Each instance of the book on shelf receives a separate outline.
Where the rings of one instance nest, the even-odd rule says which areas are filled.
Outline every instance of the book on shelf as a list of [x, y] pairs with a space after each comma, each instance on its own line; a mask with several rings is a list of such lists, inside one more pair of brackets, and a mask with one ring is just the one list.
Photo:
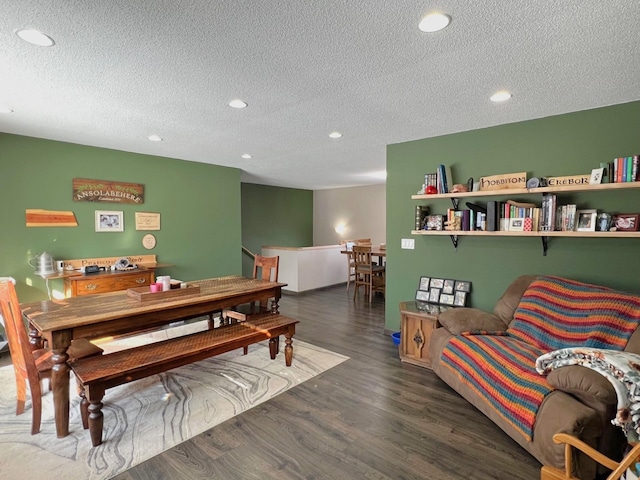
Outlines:
[[556, 194], [543, 194], [541, 212], [540, 231], [553, 231], [555, 227], [556, 219]]
[[446, 165], [440, 164], [437, 171], [438, 175], [438, 193], [449, 193], [453, 186], [450, 166]]
[[487, 201], [486, 226], [486, 231], [497, 231], [499, 228], [499, 202], [495, 201]]

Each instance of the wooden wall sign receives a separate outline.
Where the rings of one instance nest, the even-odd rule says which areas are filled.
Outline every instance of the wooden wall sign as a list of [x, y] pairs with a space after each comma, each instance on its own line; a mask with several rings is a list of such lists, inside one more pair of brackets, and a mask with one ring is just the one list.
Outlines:
[[591, 178], [591, 174], [586, 174], [582, 175], [569, 176], [557, 177], [551, 177], [547, 178], [547, 186], [552, 187], [566, 186], [581, 185], [589, 185]]
[[[64, 265], [65, 269], [70, 267], [77, 269], [90, 265], [96, 265], [105, 267], [114, 265], [119, 260], [124, 257], [120, 256], [121, 257], [103, 257], [79, 259], [74, 259], [64, 260]], [[153, 264], [157, 263], [157, 255], [136, 255], [134, 256], [124, 256], [132, 264], [142, 265], [147, 264]]]
[[526, 172], [505, 174], [481, 177], [479, 181], [479, 191], [494, 190], [517, 189], [522, 189], [526, 188], [527, 176]]
[[144, 203], [144, 185], [140, 184], [89, 179], [73, 178], [73, 201], [93, 202], [122, 203], [140, 204]]
[[54, 211], [38, 209], [26, 209], [26, 227], [74, 227], [78, 226], [76, 218], [72, 211]]

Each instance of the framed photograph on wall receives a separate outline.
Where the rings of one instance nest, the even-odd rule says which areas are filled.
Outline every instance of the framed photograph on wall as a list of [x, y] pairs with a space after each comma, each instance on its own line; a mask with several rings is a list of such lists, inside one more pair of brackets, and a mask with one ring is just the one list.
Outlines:
[[440, 278], [432, 278], [430, 284], [430, 288], [435, 288], [442, 289], [444, 285], [444, 280]]
[[429, 291], [418, 290], [416, 291], [415, 300], [424, 301], [429, 301], [430, 296], [429, 295]]
[[465, 281], [456, 281], [455, 284], [455, 291], [470, 292], [471, 288], [471, 282]]
[[124, 232], [124, 215], [122, 211], [95, 211], [95, 232]]
[[597, 210], [593, 209], [586, 210], [576, 210], [576, 231], [595, 231], [596, 224]]
[[456, 291], [455, 293], [454, 302], [453, 305], [463, 307], [467, 305], [466, 304], [467, 292], [461, 291]]
[[428, 291], [430, 287], [430, 277], [428, 277], [422, 276], [420, 279], [419, 286], [419, 290]]
[[441, 290], [438, 288], [432, 288], [429, 292], [429, 302], [438, 303], [439, 301]]

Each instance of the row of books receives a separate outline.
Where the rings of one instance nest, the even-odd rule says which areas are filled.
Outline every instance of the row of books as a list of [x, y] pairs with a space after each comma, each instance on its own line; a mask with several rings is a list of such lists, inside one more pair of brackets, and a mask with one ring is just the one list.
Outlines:
[[424, 186], [426, 192], [427, 187], [435, 187], [438, 194], [449, 193], [453, 186], [450, 167], [440, 164], [435, 173], [429, 173], [425, 174]]
[[[607, 162], [607, 175], [603, 178], [606, 178], [608, 183], [616, 183], [640, 181], [640, 155], [634, 155], [636, 156], [620, 157], [616, 158], [611, 162]], [[605, 164], [601, 164], [602, 167]]]
[[460, 230], [466, 231], [574, 231], [577, 226], [577, 208], [576, 204], [558, 205], [556, 195], [552, 194], [544, 194], [541, 206], [510, 201], [501, 202], [497, 201], [487, 201], [486, 212], [479, 209], [447, 210], [446, 220], [451, 223], [455, 218], [459, 217]]

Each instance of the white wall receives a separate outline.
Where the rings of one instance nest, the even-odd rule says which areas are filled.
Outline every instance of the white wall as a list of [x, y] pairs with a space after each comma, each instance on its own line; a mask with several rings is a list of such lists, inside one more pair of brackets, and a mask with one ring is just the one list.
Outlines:
[[[374, 246], [386, 242], [386, 188], [384, 184], [370, 186], [317, 190], [313, 194], [313, 239], [314, 245], [330, 245], [339, 244], [342, 240], [360, 238], [371, 238]], [[347, 226], [343, 234], [335, 233], [335, 227], [342, 222]]]

